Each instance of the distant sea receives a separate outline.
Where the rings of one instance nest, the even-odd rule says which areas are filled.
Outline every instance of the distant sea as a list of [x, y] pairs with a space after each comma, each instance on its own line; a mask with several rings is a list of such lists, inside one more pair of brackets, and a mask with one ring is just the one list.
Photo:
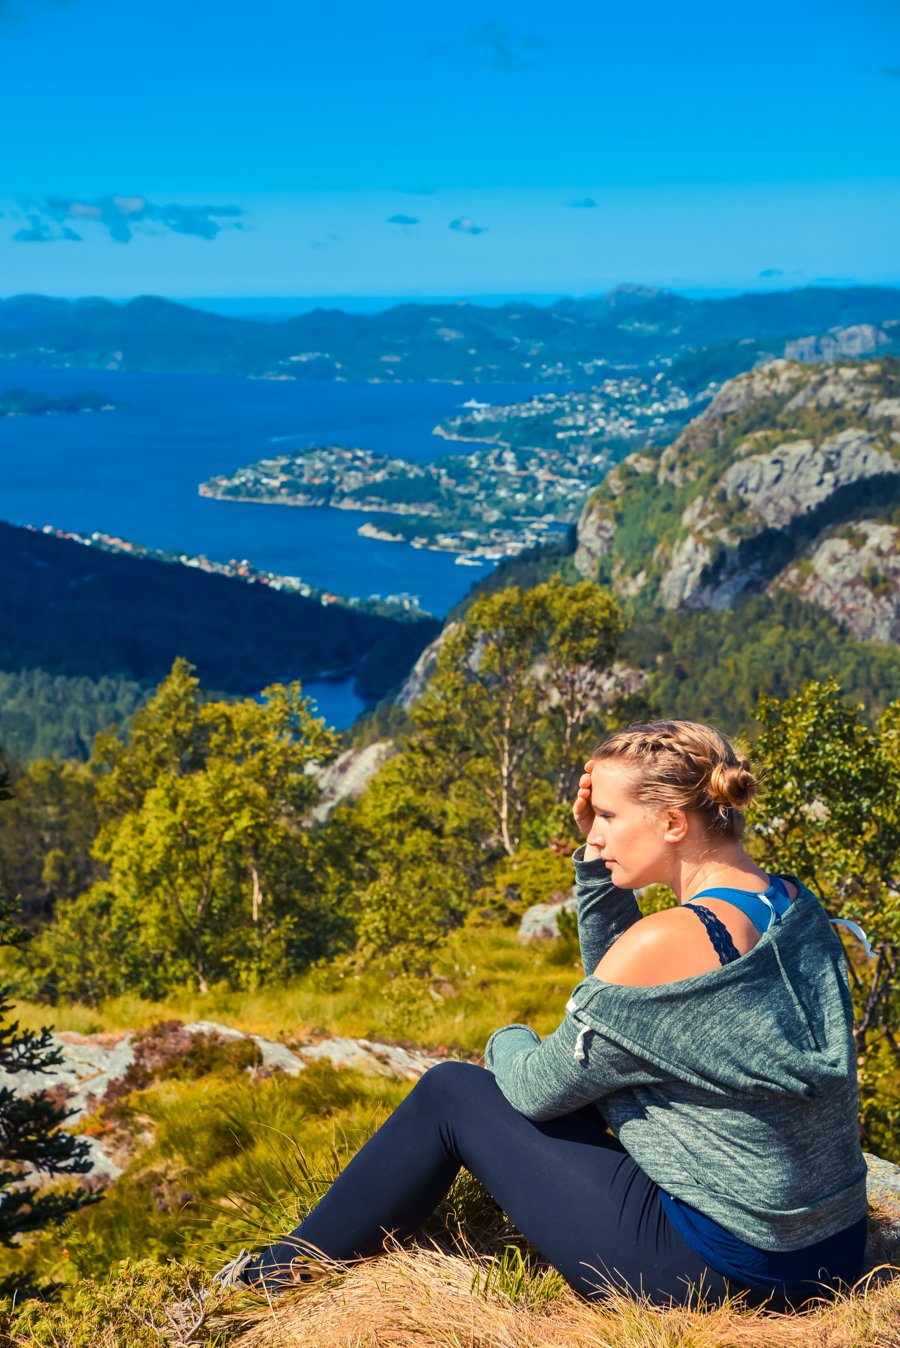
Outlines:
[[[520, 400], [541, 389], [522, 385], [384, 384], [251, 380], [233, 377], [36, 369], [0, 366], [0, 392], [17, 386], [49, 395], [92, 390], [129, 405], [109, 413], [0, 418], [0, 518], [17, 525], [49, 526], [85, 534], [98, 530], [155, 548], [201, 554], [218, 561], [245, 560], [274, 572], [298, 576], [314, 586], [350, 596], [416, 593], [423, 607], [442, 617], [490, 567], [456, 566], [453, 556], [357, 536], [361, 521], [391, 518], [328, 508], [298, 508], [217, 501], [199, 497], [197, 487], [204, 479], [265, 457], [320, 442], [359, 446], [414, 461], [453, 451], [454, 445], [434, 436], [432, 429], [469, 399], [499, 404]], [[348, 725], [363, 707], [349, 683], [308, 686], [323, 714], [336, 725]]]

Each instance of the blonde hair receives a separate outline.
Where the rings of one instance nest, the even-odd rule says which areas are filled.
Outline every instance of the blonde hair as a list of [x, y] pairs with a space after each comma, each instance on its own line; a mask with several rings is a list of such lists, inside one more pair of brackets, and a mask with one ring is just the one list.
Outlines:
[[611, 761], [621, 766], [633, 779], [635, 797], [644, 804], [661, 809], [679, 809], [699, 815], [708, 831], [730, 839], [739, 839], [743, 833], [745, 809], [758, 791], [758, 783], [748, 759], [713, 727], [684, 720], [673, 719], [636, 724], [612, 734], [592, 755], [594, 761]]

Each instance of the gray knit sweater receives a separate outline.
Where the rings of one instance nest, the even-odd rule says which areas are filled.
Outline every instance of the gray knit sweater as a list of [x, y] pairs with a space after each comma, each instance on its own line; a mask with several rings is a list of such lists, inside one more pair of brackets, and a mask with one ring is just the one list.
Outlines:
[[847, 1227], [866, 1214], [866, 1167], [858, 1140], [856, 1060], [852, 1030], [852, 1008], [842, 948], [815, 894], [797, 882], [799, 894], [786, 914], [740, 960], [675, 983], [642, 987], [611, 984], [592, 976], [597, 963], [621, 933], [641, 917], [633, 893], [615, 888], [602, 861], [583, 861], [583, 847], [575, 855], [579, 934], [586, 977], [573, 991], [561, 1026], [543, 1042], [529, 1026], [509, 1025], [492, 1034], [484, 1056], [504, 1095], [517, 1110], [536, 1121], [551, 1119], [593, 1102], [637, 1163], [660, 1186], [752, 1245], [777, 1252], [802, 1248]]

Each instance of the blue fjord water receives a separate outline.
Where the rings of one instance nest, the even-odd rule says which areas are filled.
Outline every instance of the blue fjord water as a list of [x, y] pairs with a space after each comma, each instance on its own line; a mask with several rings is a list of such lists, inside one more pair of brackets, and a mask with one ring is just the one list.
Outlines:
[[[538, 390], [520, 386], [467, 386], [438, 383], [404, 385], [263, 381], [224, 376], [165, 375], [11, 367], [0, 368], [0, 391], [19, 386], [50, 396], [92, 390], [128, 404], [111, 413], [0, 418], [0, 520], [89, 534], [96, 529], [155, 548], [205, 555], [214, 560], [246, 559], [263, 569], [299, 576], [312, 585], [351, 596], [408, 592], [418, 595], [423, 606], [442, 617], [485, 570], [456, 565], [450, 555], [359, 537], [356, 529], [363, 520], [391, 522], [389, 518], [327, 508], [308, 509], [224, 502], [198, 496], [199, 482], [263, 457], [314, 443], [357, 445], [410, 460], [422, 460], [455, 448], [432, 433], [435, 425], [471, 398], [497, 404], [519, 400]], [[348, 684], [310, 686], [322, 712], [337, 725], [348, 725], [363, 706]]]

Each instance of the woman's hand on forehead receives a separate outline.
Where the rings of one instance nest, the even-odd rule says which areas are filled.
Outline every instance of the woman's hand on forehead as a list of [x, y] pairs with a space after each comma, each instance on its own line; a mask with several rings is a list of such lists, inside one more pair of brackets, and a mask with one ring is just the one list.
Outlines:
[[577, 827], [586, 836], [590, 832], [594, 816], [591, 802], [592, 790], [591, 770], [594, 762], [589, 759], [585, 764], [585, 770], [579, 781], [575, 802], [573, 808], [573, 814]]

